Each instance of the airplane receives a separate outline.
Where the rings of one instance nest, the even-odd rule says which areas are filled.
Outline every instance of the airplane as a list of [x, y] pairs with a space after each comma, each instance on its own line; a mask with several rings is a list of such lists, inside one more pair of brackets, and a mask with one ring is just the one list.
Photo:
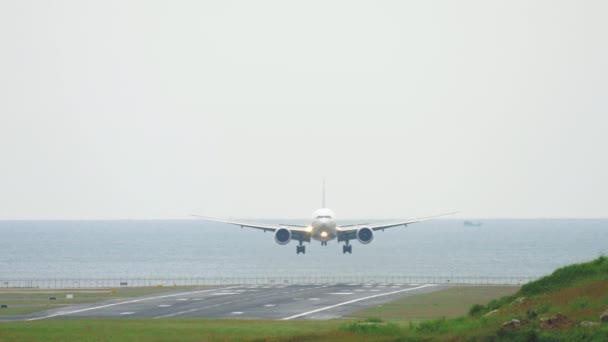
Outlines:
[[337, 243], [346, 242], [343, 246], [343, 254], [347, 253], [352, 254], [352, 249], [351, 240], [357, 240], [363, 244], [368, 244], [372, 242], [374, 238], [374, 232], [377, 231], [402, 226], [406, 227], [410, 224], [425, 221], [444, 216], [455, 214], [457, 212], [453, 212], [406, 221], [378, 224], [363, 223], [343, 225], [338, 226], [336, 222], [336, 216], [333, 211], [327, 208], [325, 204], [325, 184], [323, 182], [322, 208], [313, 212], [312, 223], [308, 225], [282, 224], [259, 224], [247, 222], [227, 220], [199, 215], [192, 215], [204, 220], [229, 224], [250, 228], [273, 232], [275, 241], [281, 245], [286, 245], [292, 240], [298, 241], [299, 244], [296, 249], [297, 254], [305, 254], [306, 250], [303, 244], [305, 242], [311, 243], [311, 239], [320, 241], [322, 246], [327, 246], [327, 242], [337, 238]]

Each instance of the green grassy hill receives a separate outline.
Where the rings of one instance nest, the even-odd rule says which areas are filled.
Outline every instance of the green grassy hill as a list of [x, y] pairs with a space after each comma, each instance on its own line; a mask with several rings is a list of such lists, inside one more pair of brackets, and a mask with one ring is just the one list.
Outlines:
[[608, 258], [603, 256], [589, 262], [567, 266], [555, 271], [550, 275], [525, 285], [516, 293], [490, 302], [486, 305], [475, 305], [470, 308], [468, 316], [451, 319], [438, 319], [422, 322], [412, 327], [405, 335], [404, 340], [500, 341], [608, 341], [608, 322], [600, 323], [600, 315], [608, 309]]

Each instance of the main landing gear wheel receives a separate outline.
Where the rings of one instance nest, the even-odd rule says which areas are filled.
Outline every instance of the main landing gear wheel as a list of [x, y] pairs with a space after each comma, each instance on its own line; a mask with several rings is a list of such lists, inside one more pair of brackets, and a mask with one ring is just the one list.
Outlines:
[[295, 246], [297, 247], [297, 254], [301, 254], [299, 253], [305, 254], [305, 246], [303, 245], [299, 246]]
[[346, 254], [348, 252], [350, 254], [352, 254], [352, 245], [343, 245], [343, 254]]

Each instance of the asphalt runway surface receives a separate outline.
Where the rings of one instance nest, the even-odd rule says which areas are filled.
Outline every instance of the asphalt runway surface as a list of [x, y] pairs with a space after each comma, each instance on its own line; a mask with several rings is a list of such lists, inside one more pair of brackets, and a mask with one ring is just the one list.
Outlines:
[[224, 318], [279, 320], [306, 319], [319, 320], [343, 317], [349, 313], [407, 296], [436, 291], [446, 287], [434, 284], [341, 284], [319, 285], [253, 286], [243, 285], [184, 291], [169, 291], [165, 293], [131, 298], [124, 298], [94, 303], [82, 304], [16, 317], [3, 317], [2, 320], [16, 320], [29, 321], [49, 319], [94, 318]]

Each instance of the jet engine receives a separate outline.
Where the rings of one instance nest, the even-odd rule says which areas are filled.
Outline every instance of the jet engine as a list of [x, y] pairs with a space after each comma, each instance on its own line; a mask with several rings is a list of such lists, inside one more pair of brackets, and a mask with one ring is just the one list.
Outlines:
[[276, 230], [274, 234], [274, 238], [277, 243], [281, 245], [284, 245], [289, 243], [291, 239], [291, 231], [288, 229], [284, 228], [280, 228]]
[[374, 236], [373, 234], [373, 230], [367, 226], [363, 226], [358, 229], [356, 233], [356, 236], [359, 242], [363, 244], [367, 244], [373, 241]]

